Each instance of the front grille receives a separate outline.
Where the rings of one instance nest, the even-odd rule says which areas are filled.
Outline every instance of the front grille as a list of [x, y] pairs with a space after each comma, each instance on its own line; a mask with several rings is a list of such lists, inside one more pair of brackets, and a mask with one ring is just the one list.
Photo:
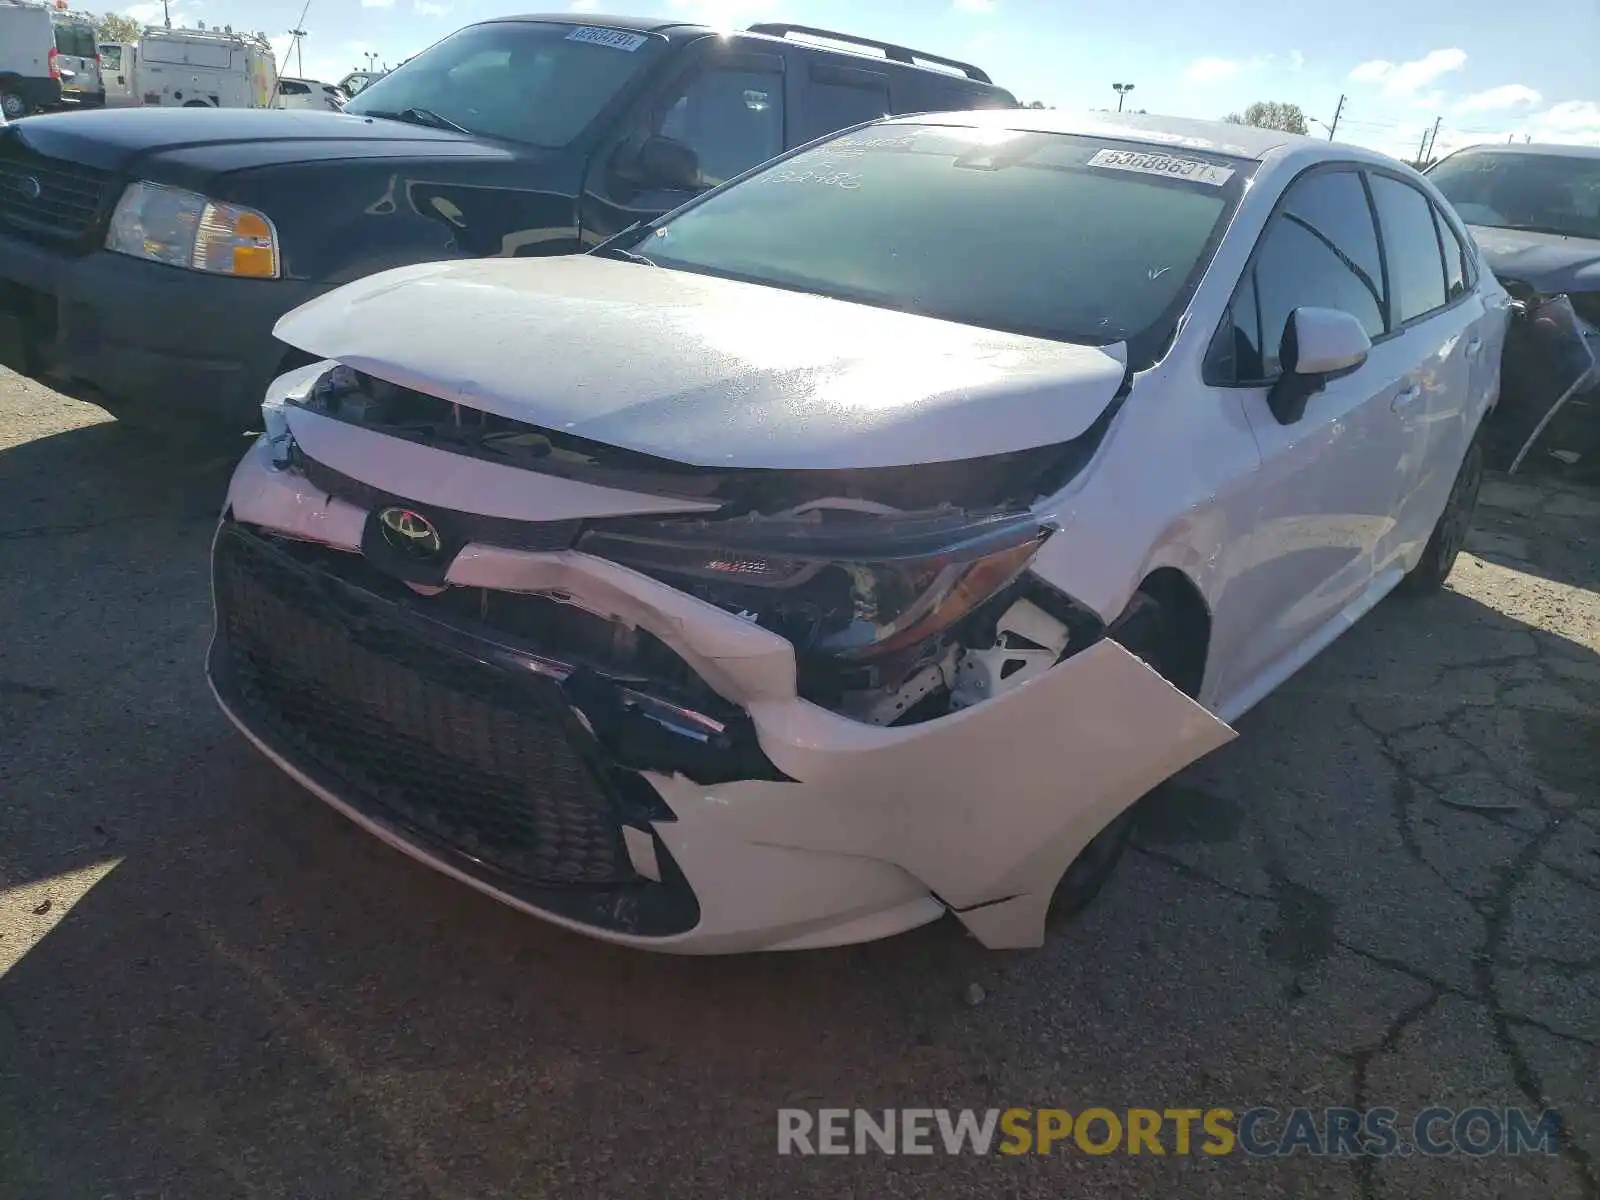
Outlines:
[[639, 883], [621, 837], [621, 809], [553, 680], [492, 665], [448, 640], [429, 636], [425, 623], [288, 558], [231, 525], [220, 532], [213, 557], [218, 627], [212, 674], [235, 712], [348, 802], [524, 884], [542, 888]]
[[[586, 523], [581, 518], [538, 522], [494, 517], [442, 509], [429, 505], [424, 511], [451, 542], [478, 542], [504, 548], [535, 552], [554, 552], [573, 548]], [[370, 511], [392, 506], [419, 507], [414, 500], [382, 490], [349, 476], [314, 459], [296, 445], [292, 451], [294, 465], [313, 486], [335, 498]]]
[[116, 180], [111, 173], [69, 161], [34, 154], [12, 140], [0, 140], [0, 225], [33, 237], [56, 241], [72, 241], [82, 238], [100, 221]]

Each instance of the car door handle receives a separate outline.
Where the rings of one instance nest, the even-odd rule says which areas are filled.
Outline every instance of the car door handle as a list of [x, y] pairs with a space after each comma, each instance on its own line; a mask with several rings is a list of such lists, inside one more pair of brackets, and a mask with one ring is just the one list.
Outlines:
[[1481, 352], [1483, 344], [1481, 337], [1475, 336], [1466, 343], [1466, 352], [1469, 357], [1475, 357]]
[[1420, 388], [1413, 384], [1407, 386], [1396, 393], [1392, 401], [1392, 409], [1399, 410], [1414, 402], [1420, 396]]

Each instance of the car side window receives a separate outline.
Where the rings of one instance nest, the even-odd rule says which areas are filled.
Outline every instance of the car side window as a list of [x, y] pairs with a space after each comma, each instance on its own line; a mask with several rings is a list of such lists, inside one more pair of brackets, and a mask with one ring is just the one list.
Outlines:
[[1335, 308], [1358, 318], [1371, 338], [1384, 333], [1382, 272], [1375, 225], [1360, 174], [1353, 169], [1319, 172], [1293, 184], [1262, 236], [1253, 265], [1242, 280], [1213, 354], [1219, 375], [1228, 383], [1268, 382], [1280, 373], [1279, 344], [1290, 313], [1300, 306]]
[[663, 111], [655, 132], [681, 142], [693, 149], [699, 157], [703, 184], [710, 188], [779, 154], [784, 148], [783, 76], [777, 72], [712, 67], [693, 76], [672, 104]]
[[1433, 213], [1440, 242], [1443, 249], [1446, 278], [1447, 299], [1453, 301], [1466, 293], [1475, 284], [1469, 252], [1449, 220], [1438, 206], [1434, 204]]
[[1417, 188], [1390, 176], [1371, 174], [1369, 179], [1380, 224], [1391, 289], [1390, 306], [1390, 328], [1395, 328], [1425, 316], [1447, 303], [1445, 271], [1430, 200]]
[[803, 142], [891, 114], [888, 79], [880, 73], [840, 67], [827, 63], [816, 63], [811, 66], [804, 112], [800, 114], [798, 142]]

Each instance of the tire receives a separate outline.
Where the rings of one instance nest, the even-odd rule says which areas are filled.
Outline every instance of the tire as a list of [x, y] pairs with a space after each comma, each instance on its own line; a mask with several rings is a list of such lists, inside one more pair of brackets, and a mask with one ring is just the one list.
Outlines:
[[[1061, 877], [1051, 901], [1050, 922], [1067, 922], [1086, 909], [1098, 896], [1124, 854], [1136, 825], [1142, 797], [1111, 821], [1088, 843]], [[1160, 604], [1145, 593], [1138, 593], [1108, 635], [1170, 682], [1174, 681], [1168, 664], [1170, 623]]]
[[0, 111], [8, 121], [20, 119], [28, 115], [30, 108], [27, 102], [20, 93], [8, 90], [0, 90]]
[[1484, 473], [1484, 448], [1481, 436], [1475, 436], [1462, 462], [1443, 511], [1416, 566], [1403, 578], [1397, 590], [1412, 596], [1430, 595], [1442, 589], [1453, 568], [1471, 525]]

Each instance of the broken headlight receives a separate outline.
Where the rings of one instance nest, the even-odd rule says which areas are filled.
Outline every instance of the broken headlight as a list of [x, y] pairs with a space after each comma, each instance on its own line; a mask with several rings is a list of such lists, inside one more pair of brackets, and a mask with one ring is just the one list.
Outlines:
[[946, 631], [1020, 575], [1051, 531], [1029, 514], [976, 518], [958, 513], [911, 517], [817, 508], [802, 515], [711, 521], [615, 521], [596, 524], [580, 541], [577, 549], [635, 569], [758, 623], [788, 638], [800, 650], [846, 661], [865, 661], [915, 649]]

